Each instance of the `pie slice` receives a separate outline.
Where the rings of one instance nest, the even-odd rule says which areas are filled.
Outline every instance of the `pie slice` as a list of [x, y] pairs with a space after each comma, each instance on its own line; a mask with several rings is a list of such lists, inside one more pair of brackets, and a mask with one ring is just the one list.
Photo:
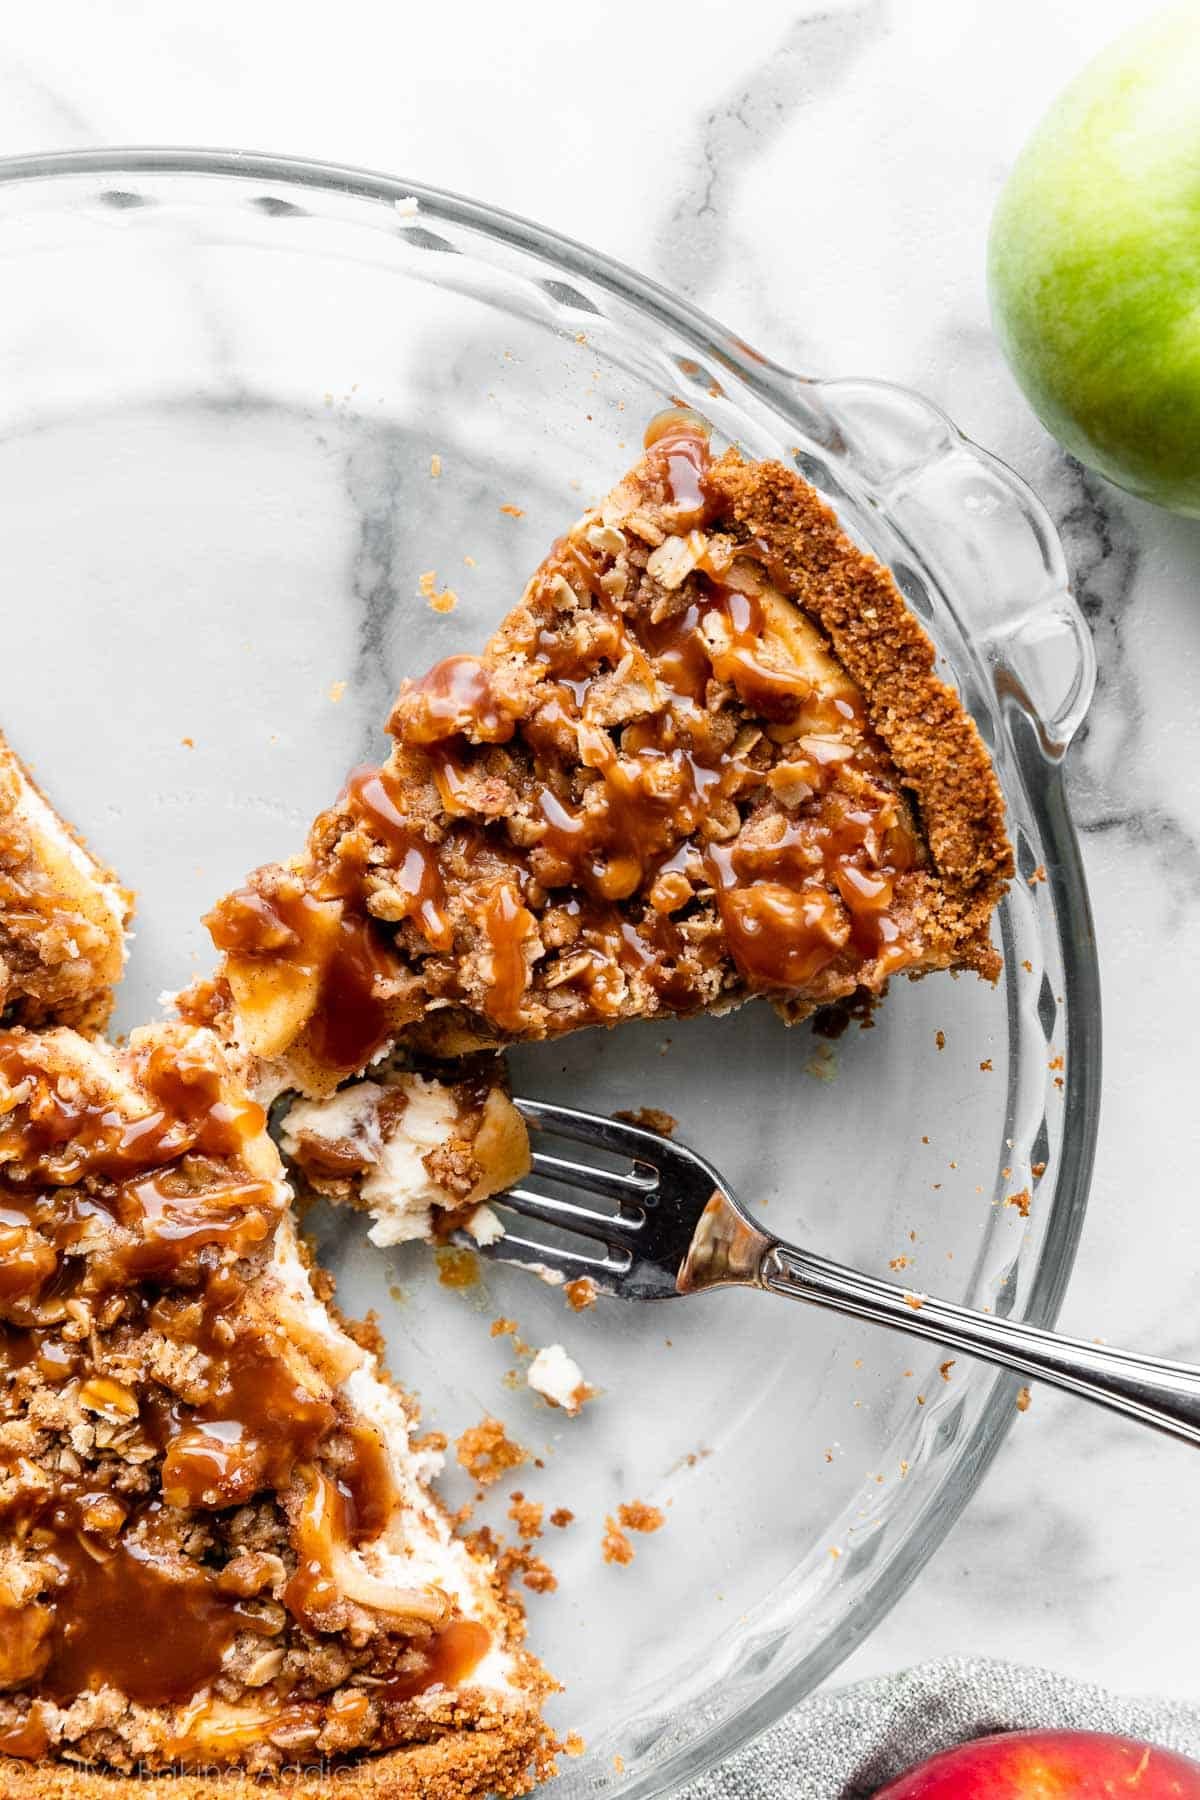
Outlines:
[[126, 931], [132, 912], [132, 897], [92, 855], [80, 836], [58, 814], [0, 733], [0, 1022], [32, 1026], [69, 1025], [88, 1033], [102, 1030], [112, 1010], [114, 988], [124, 970]]
[[388, 727], [396, 743], [384, 766], [356, 768], [336, 804], [316, 819], [301, 857], [259, 870], [207, 920], [222, 959], [215, 979], [184, 995], [181, 1008], [259, 1062], [266, 1084], [325, 1096], [392, 1046], [441, 1058], [629, 1018], [722, 1011], [762, 993], [791, 1021], [851, 994], [880, 995], [892, 974], [967, 968], [994, 979], [1000, 966], [988, 925], [1012, 869], [1001, 791], [973, 722], [934, 670], [934, 649], [883, 566], [853, 545], [813, 490], [782, 464], [711, 456], [706, 428], [693, 414], [673, 413], [655, 421], [643, 461], [555, 545], [482, 655], [454, 655], [400, 690]]
[[457, 1539], [427, 1484], [441, 1462], [436, 1443], [415, 1436], [415, 1409], [384, 1375], [366, 1333], [343, 1326], [323, 1301], [329, 1288], [307, 1268], [289, 1213], [290, 1194], [260, 1107], [247, 1096], [213, 1034], [181, 1024], [139, 1030], [122, 1053], [66, 1030], [0, 1032], [0, 1748], [9, 1800], [137, 1800], [154, 1771], [207, 1770], [169, 1784], [182, 1800], [212, 1793], [248, 1800], [283, 1769], [335, 1764], [338, 1794], [438, 1799], [527, 1792], [549, 1755], [538, 1708], [550, 1681], [521, 1647], [522, 1619], [487, 1556]]

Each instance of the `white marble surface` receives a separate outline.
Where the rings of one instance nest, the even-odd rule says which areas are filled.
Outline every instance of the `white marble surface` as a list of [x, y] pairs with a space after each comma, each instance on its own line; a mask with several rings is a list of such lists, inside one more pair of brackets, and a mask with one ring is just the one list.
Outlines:
[[[1104, 1119], [1091, 1216], [1063, 1321], [1068, 1327], [1200, 1360], [1195, 1271], [1200, 1262], [1192, 931], [1200, 928], [1200, 528], [1128, 500], [1068, 463], [1028, 413], [989, 336], [982, 268], [988, 214], [1014, 152], [1052, 94], [1093, 50], [1148, 9], [1137, 0], [760, 0], [756, 6], [639, 4], [416, 7], [347, 0], [311, 25], [282, 1], [54, 1], [0, 16], [0, 152], [156, 141], [275, 150], [367, 165], [476, 194], [587, 239], [682, 290], [763, 349], [806, 372], [879, 374], [923, 389], [1033, 482], [1059, 522], [1100, 653], [1100, 691], [1071, 775], [1101, 940], [1108, 1042]], [[1195, 1612], [1200, 1466], [1195, 1454], [1041, 1392], [964, 1519], [922, 1578], [844, 1671], [861, 1675], [944, 1653], [983, 1653], [1051, 1664], [1116, 1686], [1198, 1697]]]

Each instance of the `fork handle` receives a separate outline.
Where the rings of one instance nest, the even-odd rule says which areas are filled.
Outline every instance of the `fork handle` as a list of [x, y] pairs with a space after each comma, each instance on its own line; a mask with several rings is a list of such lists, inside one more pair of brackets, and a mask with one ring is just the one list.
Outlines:
[[1015, 1320], [988, 1314], [933, 1297], [908, 1293], [896, 1285], [777, 1241], [767, 1250], [759, 1269], [759, 1282], [771, 1291], [927, 1338], [1080, 1395], [1191, 1444], [1200, 1445], [1200, 1368], [1065, 1336]]

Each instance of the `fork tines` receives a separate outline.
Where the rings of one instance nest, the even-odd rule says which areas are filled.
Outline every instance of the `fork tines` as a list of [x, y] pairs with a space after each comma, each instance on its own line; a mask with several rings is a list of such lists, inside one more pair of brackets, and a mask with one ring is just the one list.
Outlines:
[[[623, 1169], [613, 1169], [536, 1150], [532, 1152], [532, 1175], [571, 1192], [582, 1192], [613, 1204], [615, 1211], [599, 1210], [523, 1184], [495, 1197], [493, 1204], [601, 1247], [600, 1254], [507, 1232], [488, 1251], [494, 1259], [527, 1265], [538, 1264], [569, 1279], [584, 1275], [623, 1274], [630, 1266], [645, 1219], [645, 1202], [658, 1190], [659, 1174], [655, 1167], [639, 1161]], [[514, 1103], [536, 1129], [562, 1138], [628, 1154], [628, 1127], [540, 1102], [519, 1100]], [[623, 1141], [619, 1145], [611, 1140], [620, 1135]]]

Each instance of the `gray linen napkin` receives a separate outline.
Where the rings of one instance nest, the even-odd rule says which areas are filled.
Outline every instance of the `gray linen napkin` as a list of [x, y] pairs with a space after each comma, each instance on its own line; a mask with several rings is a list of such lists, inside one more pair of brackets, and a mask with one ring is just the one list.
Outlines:
[[981, 1659], [950, 1658], [812, 1697], [750, 1746], [684, 1790], [679, 1800], [867, 1800], [882, 1784], [927, 1757], [974, 1737], [1002, 1730], [1038, 1727], [1101, 1730], [1137, 1738], [1200, 1759], [1200, 1709], [1183, 1702], [1119, 1696], [1092, 1684], [1072, 1681], [1046, 1670]]

